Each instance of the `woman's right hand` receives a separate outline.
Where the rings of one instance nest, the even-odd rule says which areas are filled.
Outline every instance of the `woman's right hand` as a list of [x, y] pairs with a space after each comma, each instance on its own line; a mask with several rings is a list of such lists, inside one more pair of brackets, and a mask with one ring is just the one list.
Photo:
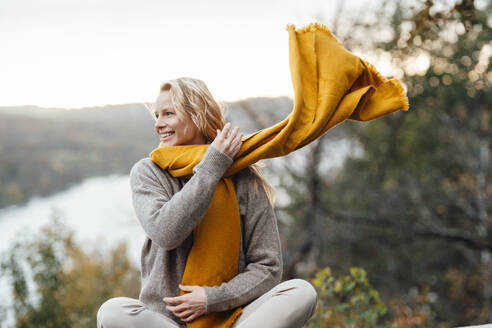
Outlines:
[[227, 155], [233, 159], [240, 149], [242, 145], [242, 141], [241, 139], [243, 135], [242, 133], [238, 133], [240, 127], [234, 127], [231, 132], [231, 123], [229, 121], [222, 130], [217, 129], [217, 136], [210, 145], [213, 146]]

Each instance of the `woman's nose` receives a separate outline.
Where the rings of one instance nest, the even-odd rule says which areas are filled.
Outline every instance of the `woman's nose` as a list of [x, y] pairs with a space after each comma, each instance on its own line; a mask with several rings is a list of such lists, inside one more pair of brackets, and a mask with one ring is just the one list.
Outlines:
[[163, 120], [161, 118], [157, 118], [159, 119], [156, 119], [155, 124], [155, 128], [159, 128], [164, 126], [165, 125]]

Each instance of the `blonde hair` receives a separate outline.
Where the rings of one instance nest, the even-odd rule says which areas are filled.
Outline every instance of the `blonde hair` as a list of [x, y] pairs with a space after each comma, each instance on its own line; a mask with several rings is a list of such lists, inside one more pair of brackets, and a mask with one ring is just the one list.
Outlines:
[[[201, 80], [194, 78], [182, 77], [166, 81], [161, 84], [159, 93], [166, 91], [170, 91], [171, 102], [178, 115], [182, 117], [186, 115], [190, 117], [201, 133], [206, 139], [206, 143], [211, 143], [215, 138], [217, 134], [217, 129], [222, 130], [226, 122], [224, 117], [225, 113], [225, 106], [214, 99], [205, 83]], [[276, 196], [275, 190], [266, 179], [258, 162], [254, 163], [245, 168], [253, 175], [255, 192], [258, 191], [259, 186], [262, 186], [265, 191], [271, 205], [274, 206]], [[143, 104], [153, 115], [154, 111], [154, 105]]]

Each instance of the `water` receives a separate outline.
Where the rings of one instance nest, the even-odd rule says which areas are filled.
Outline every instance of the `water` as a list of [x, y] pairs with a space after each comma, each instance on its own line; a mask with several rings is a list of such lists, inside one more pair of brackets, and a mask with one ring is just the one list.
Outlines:
[[[40, 227], [50, 223], [54, 212], [61, 212], [62, 219], [74, 232], [75, 241], [80, 245], [96, 245], [103, 248], [110, 248], [122, 241], [128, 244], [128, 254], [131, 261], [138, 266], [140, 262], [140, 250], [145, 235], [134, 213], [128, 175], [112, 175], [102, 177], [90, 178], [67, 190], [48, 197], [33, 199], [25, 205], [13, 206], [0, 210], [0, 252], [6, 251], [20, 234], [24, 235], [37, 232]], [[326, 149], [320, 165], [320, 174], [327, 176], [341, 167], [346, 156], [360, 156], [360, 147], [347, 139], [341, 139], [326, 144]], [[290, 168], [302, 175], [305, 168], [306, 147], [295, 152], [295, 156], [289, 155]], [[283, 158], [275, 158], [268, 164], [277, 172], [282, 169]], [[278, 199], [279, 203], [289, 202], [289, 197], [286, 195]], [[271, 176], [271, 182], [276, 186], [278, 176]], [[277, 188], [280, 197], [282, 191]]]
[[0, 211], [0, 252], [6, 251], [20, 234], [24, 235], [35, 233], [43, 226], [49, 224], [54, 212], [61, 213], [62, 221], [75, 232], [74, 239], [82, 247], [94, 245], [104, 248], [110, 249], [120, 242], [128, 243], [129, 258], [135, 265], [139, 264], [140, 248], [144, 240], [144, 232], [135, 216], [132, 205], [129, 181], [129, 176], [121, 176], [113, 175], [104, 177], [91, 178], [63, 192], [44, 198], [37, 198], [22, 206], [12, 206]]
[[[0, 252], [3, 253], [8, 250], [18, 238], [37, 234], [41, 227], [50, 224], [54, 213], [59, 213], [62, 220], [74, 233], [74, 241], [84, 249], [88, 251], [92, 250], [95, 245], [105, 254], [121, 242], [126, 243], [130, 261], [139, 269], [140, 259], [140, 248], [144, 241], [145, 235], [133, 211], [129, 180], [129, 176], [121, 176], [113, 175], [104, 177], [91, 178], [63, 192], [44, 198], [36, 198], [24, 205], [18, 206], [13, 206], [0, 210]], [[10, 282], [0, 278], [0, 301], [3, 306], [12, 306]], [[8, 328], [14, 325], [13, 314], [10, 310], [2, 321]], [[30, 278], [26, 263], [20, 263], [26, 268], [28, 288], [32, 291], [34, 286]]]

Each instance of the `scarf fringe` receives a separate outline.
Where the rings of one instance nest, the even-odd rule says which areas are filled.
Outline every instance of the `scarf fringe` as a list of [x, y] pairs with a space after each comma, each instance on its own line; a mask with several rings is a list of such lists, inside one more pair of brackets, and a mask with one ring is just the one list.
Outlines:
[[[403, 110], [408, 111], [409, 107], [409, 101], [405, 91], [399, 80], [392, 80], [396, 82], [394, 85], [395, 85], [400, 95], [400, 99], [403, 103]], [[368, 69], [380, 79], [382, 83], [390, 81], [389, 80], [389, 79], [385, 77], [376, 69], [374, 65], [365, 60], [361, 58], [360, 59]]]
[[402, 110], [407, 111], [408, 111], [409, 107], [409, 101], [407, 95], [406, 97], [406, 92], [400, 82], [401, 81], [397, 81], [396, 87], [400, 93], [400, 98], [403, 103], [403, 107]]
[[[311, 32], [318, 30], [328, 33], [337, 43], [342, 44], [326, 25], [317, 22], [313, 22], [304, 27], [298, 28], [293, 24], [287, 24], [286, 29], [287, 30], [293, 29], [296, 33], [301, 34]], [[400, 99], [403, 104], [403, 110], [407, 111], [409, 108], [409, 103], [407, 95], [406, 97], [406, 92], [401, 84], [399, 80], [393, 80], [396, 81], [395, 85], [400, 95]], [[367, 68], [383, 83], [389, 81], [387, 78], [380, 74], [380, 72], [370, 63], [364, 59], [360, 58]]]
[[295, 24], [287, 24], [286, 29], [286, 30], [293, 29], [294, 29], [296, 33], [301, 34], [307, 33], [309, 32], [313, 32], [317, 30], [325, 32], [329, 34], [338, 44], [342, 45], [342, 42], [338, 40], [338, 39], [331, 31], [326, 25], [316, 22], [314, 22], [300, 28], [296, 28]]

